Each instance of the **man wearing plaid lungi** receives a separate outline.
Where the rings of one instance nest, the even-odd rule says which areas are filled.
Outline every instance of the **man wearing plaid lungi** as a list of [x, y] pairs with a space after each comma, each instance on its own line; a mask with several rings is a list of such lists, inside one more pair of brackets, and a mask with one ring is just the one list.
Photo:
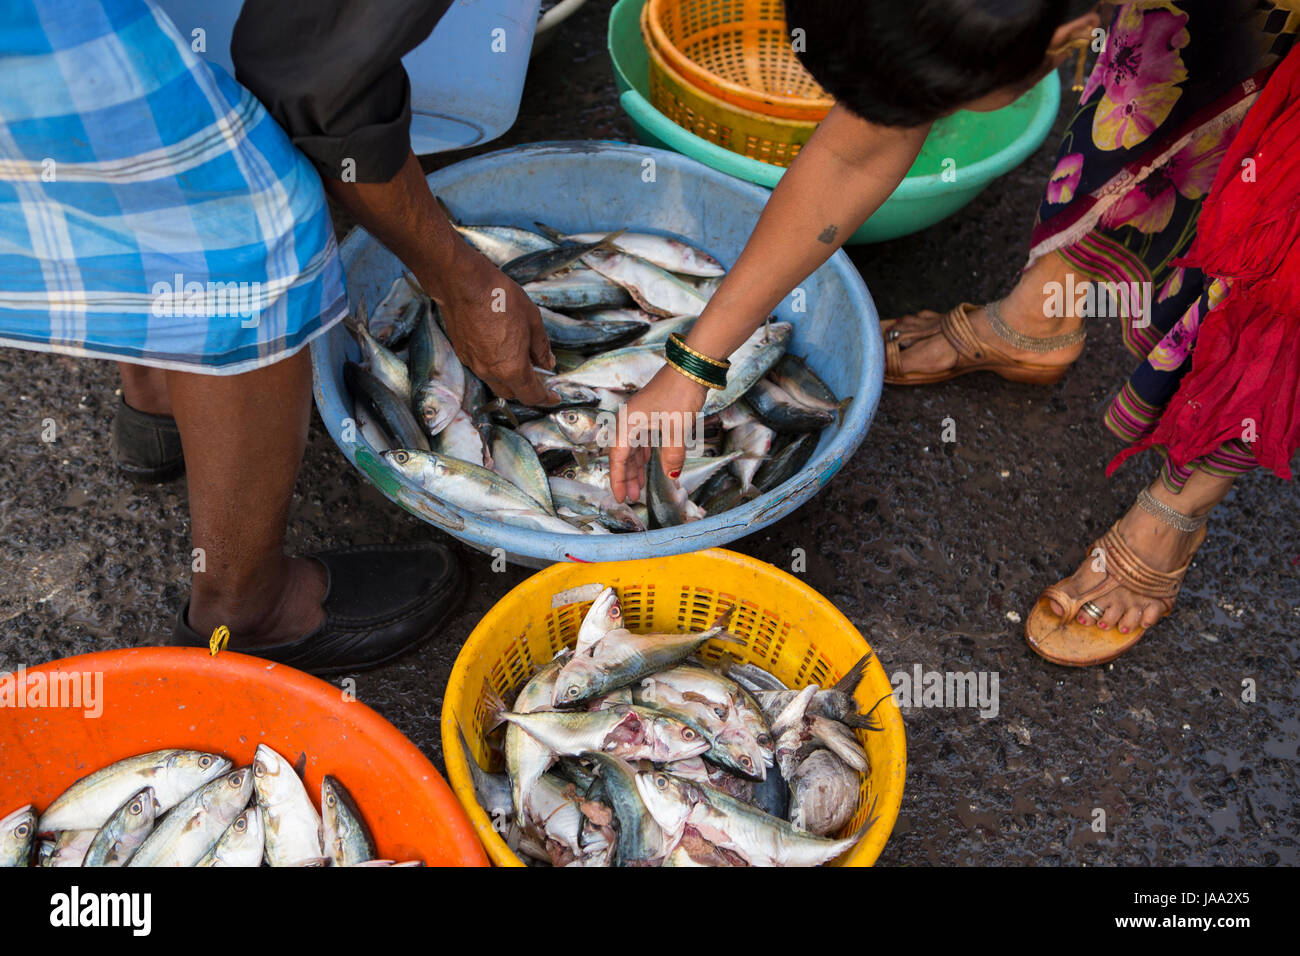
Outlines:
[[[310, 341], [345, 317], [347, 300], [321, 179], [332, 196], [401, 259], [439, 305], [459, 354], [501, 396], [539, 402], [546, 394], [531, 366], [554, 365], [538, 313], [519, 288], [457, 236], [430, 194], [409, 144], [409, 87], [399, 59], [430, 33], [451, 0], [322, 0], [308, 4], [262, 0], [246, 9], [235, 31], [234, 62], [257, 96], [196, 56], [174, 24], [148, 0], [14, 0], [0, 22], [0, 345], [118, 361], [124, 393], [113, 428], [115, 461], [138, 478], [162, 480], [187, 470], [194, 546], [206, 554], [206, 571], [195, 574], [190, 600], [178, 610], [174, 641], [204, 645], [219, 624], [230, 628], [230, 647], [319, 672], [358, 669], [391, 658], [434, 632], [456, 603], [460, 573], [452, 552], [442, 546], [372, 547], [295, 558], [283, 553], [290, 497], [304, 450], [311, 403]], [[495, 289], [507, 291], [506, 312], [491, 310]]]

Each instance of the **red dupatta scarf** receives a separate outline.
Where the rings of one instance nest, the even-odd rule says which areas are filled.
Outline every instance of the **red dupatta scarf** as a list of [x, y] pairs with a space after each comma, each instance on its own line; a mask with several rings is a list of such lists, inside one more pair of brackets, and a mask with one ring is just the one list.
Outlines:
[[1202, 269], [1207, 275], [1224, 279], [1232, 288], [1226, 300], [1202, 320], [1189, 370], [1153, 433], [1117, 455], [1107, 473], [1130, 456], [1152, 445], [1163, 445], [1175, 465], [1187, 465], [1230, 440], [1256, 436], [1250, 446], [1259, 464], [1285, 479], [1292, 478], [1290, 461], [1300, 443], [1300, 49], [1298, 45], [1273, 73], [1228, 150], [1199, 216], [1196, 240], [1178, 264]]

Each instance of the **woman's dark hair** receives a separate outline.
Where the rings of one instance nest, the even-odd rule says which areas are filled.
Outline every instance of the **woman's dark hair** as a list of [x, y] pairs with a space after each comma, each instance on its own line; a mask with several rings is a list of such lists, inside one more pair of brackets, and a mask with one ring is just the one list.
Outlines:
[[920, 126], [993, 91], [1024, 82], [1039, 70], [1055, 28], [1095, 8], [1098, 0], [785, 0], [788, 28], [804, 30], [794, 45], [799, 58], [816, 80], [845, 107], [868, 121], [884, 126]]

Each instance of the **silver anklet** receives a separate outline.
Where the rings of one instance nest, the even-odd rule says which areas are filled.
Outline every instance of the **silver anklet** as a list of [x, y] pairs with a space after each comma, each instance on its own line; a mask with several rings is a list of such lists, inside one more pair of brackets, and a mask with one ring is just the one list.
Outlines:
[[994, 301], [986, 304], [985, 309], [992, 329], [996, 335], [1016, 347], [1028, 351], [1044, 353], [1077, 344], [1086, 338], [1086, 328], [1082, 327], [1071, 332], [1049, 337], [1031, 337], [1010, 328], [1001, 315], [1001, 301]]
[[1155, 498], [1146, 488], [1139, 493], [1136, 503], [1145, 511], [1165, 523], [1184, 533], [1194, 532], [1204, 526], [1208, 519], [1208, 515], [1190, 516], [1182, 513]]

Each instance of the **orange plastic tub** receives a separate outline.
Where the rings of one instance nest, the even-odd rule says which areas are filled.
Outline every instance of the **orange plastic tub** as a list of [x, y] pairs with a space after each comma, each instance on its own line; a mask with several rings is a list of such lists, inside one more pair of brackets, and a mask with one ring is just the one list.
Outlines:
[[228, 651], [213, 657], [199, 648], [143, 648], [102, 652], [56, 661], [26, 670], [29, 688], [32, 675], [102, 674], [102, 714], [87, 717], [84, 699], [79, 707], [0, 707], [0, 817], [28, 802], [40, 810], [79, 778], [127, 756], [164, 748], [189, 748], [221, 753], [240, 766], [250, 763], [258, 742], [264, 742], [293, 762], [306, 754], [305, 783], [317, 802], [323, 774], [336, 776], [352, 794], [375, 839], [380, 858], [399, 860], [421, 859], [429, 866], [485, 866], [489, 862], [468, 818], [436, 768], [406, 737], [376, 712], [331, 685], [295, 669]]

